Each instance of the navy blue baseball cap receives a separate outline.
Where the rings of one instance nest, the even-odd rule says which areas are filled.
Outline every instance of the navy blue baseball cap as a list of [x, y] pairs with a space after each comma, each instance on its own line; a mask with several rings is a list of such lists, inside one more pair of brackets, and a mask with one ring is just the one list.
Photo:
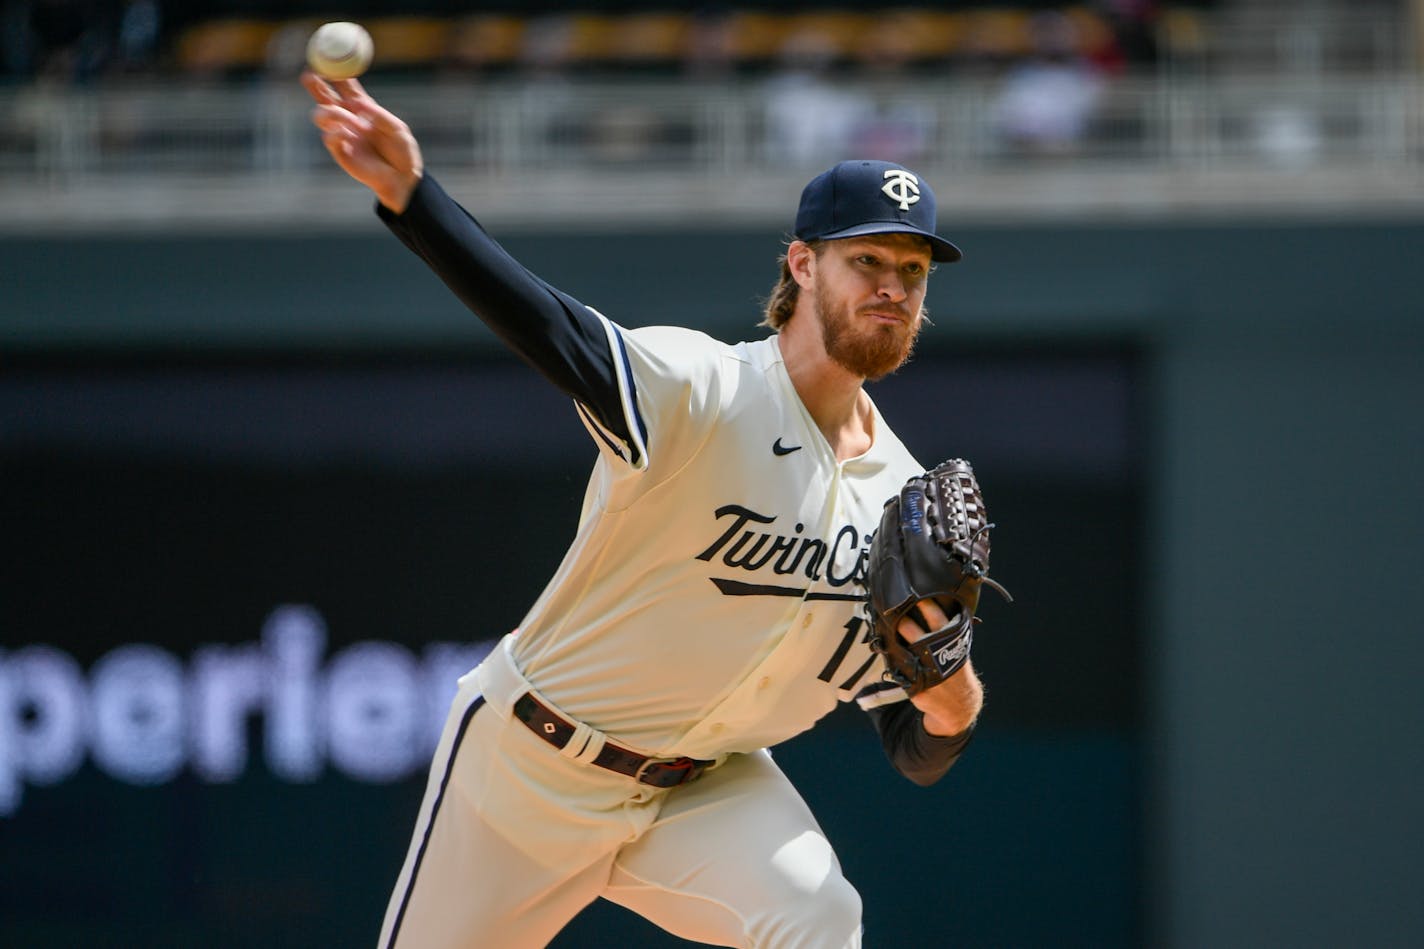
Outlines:
[[925, 237], [932, 247], [932, 260], [940, 262], [956, 262], [963, 255], [957, 246], [936, 234], [936, 200], [929, 184], [903, 166], [891, 162], [870, 160], [842, 161], [810, 181], [803, 190], [795, 222], [794, 237], [799, 240], [836, 239], [887, 233], [908, 233]]

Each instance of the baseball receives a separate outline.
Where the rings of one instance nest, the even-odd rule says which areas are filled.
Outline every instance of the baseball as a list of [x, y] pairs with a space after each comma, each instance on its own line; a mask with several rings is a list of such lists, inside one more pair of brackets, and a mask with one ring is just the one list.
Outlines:
[[323, 25], [313, 33], [307, 46], [307, 60], [313, 71], [324, 78], [334, 80], [354, 78], [365, 72], [370, 65], [373, 57], [373, 42], [371, 36], [361, 25], [351, 22], [331, 22]]

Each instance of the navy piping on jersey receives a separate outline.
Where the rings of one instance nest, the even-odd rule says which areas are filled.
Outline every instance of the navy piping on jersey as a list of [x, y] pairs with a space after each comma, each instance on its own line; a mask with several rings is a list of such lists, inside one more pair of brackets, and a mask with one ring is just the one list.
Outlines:
[[[633, 419], [637, 426], [641, 442], [644, 446], [648, 446], [648, 433], [645, 422], [638, 407], [637, 395], [631, 363], [623, 338], [622, 331], [614, 325], [614, 335], [618, 342], [619, 354], [624, 370], [624, 376], [627, 380], [629, 403], [632, 407]], [[639, 460], [635, 456], [634, 463]]]
[[602, 426], [585, 406], [581, 403], [575, 402], [576, 407], [581, 416], [586, 420], [599, 439], [604, 442], [615, 455], [621, 459], [628, 460], [625, 452], [605, 432]]
[[439, 789], [424, 830], [421, 844], [417, 853], [386, 948], [391, 949], [395, 946], [400, 930], [432, 833], [449, 782], [455, 759], [467, 729], [474, 715], [485, 703], [484, 696], [479, 696], [471, 704], [463, 716], [446, 762]]

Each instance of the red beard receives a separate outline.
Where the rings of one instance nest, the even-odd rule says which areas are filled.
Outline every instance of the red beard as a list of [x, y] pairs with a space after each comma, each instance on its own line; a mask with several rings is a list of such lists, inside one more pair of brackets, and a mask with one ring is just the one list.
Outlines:
[[[853, 374], [869, 380], [879, 379], [895, 371], [907, 361], [912, 352], [923, 322], [917, 316], [902, 323], [886, 324], [852, 316], [847, 307], [835, 305], [821, 287], [817, 289], [814, 301], [823, 330], [823, 342], [827, 353], [834, 362]], [[894, 310], [905, 316], [904, 308], [892, 303], [865, 308], [876, 311]]]

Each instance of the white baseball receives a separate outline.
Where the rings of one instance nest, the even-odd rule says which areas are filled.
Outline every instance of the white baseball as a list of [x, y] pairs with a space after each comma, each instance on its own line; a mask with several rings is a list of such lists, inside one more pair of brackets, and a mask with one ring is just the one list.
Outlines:
[[361, 25], [351, 22], [329, 22], [317, 29], [311, 37], [307, 46], [307, 60], [313, 71], [324, 78], [336, 80], [352, 78], [363, 74], [371, 64], [374, 48], [371, 36]]

